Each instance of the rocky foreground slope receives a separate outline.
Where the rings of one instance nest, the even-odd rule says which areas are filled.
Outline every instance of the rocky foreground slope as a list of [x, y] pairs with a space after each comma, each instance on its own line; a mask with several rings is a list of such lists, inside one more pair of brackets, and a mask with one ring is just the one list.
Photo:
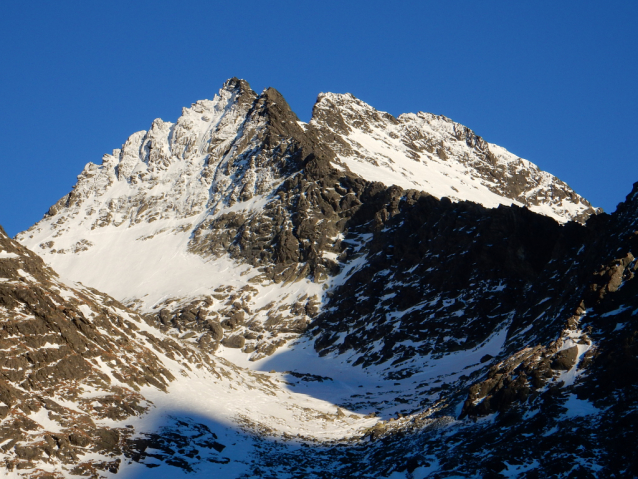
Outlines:
[[[262, 373], [239, 367], [163, 332], [112, 298], [79, 284], [65, 283], [33, 253], [9, 238], [0, 228], [0, 401], [0, 460], [5, 473], [13, 477], [106, 477], [119, 473], [135, 478], [151, 470], [153, 477], [173, 477], [180, 473], [222, 474], [226, 477], [251, 477], [251, 471], [260, 464], [261, 443], [271, 437], [314, 444], [359, 437], [379, 419], [344, 411], [331, 403], [286, 389], [295, 382], [276, 372]], [[300, 380], [313, 380], [313, 376], [299, 375]], [[164, 466], [159, 475], [155, 467]]]
[[[7, 298], [19, 298], [19, 289], [40, 291], [45, 303], [27, 296], [5, 305], [6, 323], [52, 317], [67, 330], [56, 351], [69, 352], [85, 376], [56, 379], [51, 387], [36, 383], [35, 395], [65, 408], [53, 416], [12, 404], [7, 421], [24, 414], [40, 425], [3, 444], [7, 467], [15, 471], [48, 471], [65, 476], [74, 473], [169, 477], [185, 473], [250, 477], [632, 477], [638, 470], [632, 439], [636, 433], [636, 304], [634, 291], [638, 222], [638, 187], [613, 215], [601, 214], [561, 182], [444, 117], [421, 113], [393, 118], [348, 95], [320, 94], [309, 124], [300, 123], [279, 94], [270, 88], [257, 96], [244, 81], [230, 79], [214, 100], [195, 103], [174, 125], [156, 119], [150, 131], [133, 135], [121, 149], [86, 167], [73, 191], [52, 207], [43, 220], [17, 237], [62, 273], [61, 280], [37, 256], [4, 236], [0, 263], [26, 273], [7, 274]], [[29, 376], [45, 366], [55, 369], [58, 359], [29, 360], [42, 347], [18, 329], [7, 330], [6, 337], [27, 346], [0, 351], [22, 365], [4, 368], [7, 387], [30, 394]], [[75, 456], [50, 455], [41, 444], [47, 434], [69, 440], [73, 418], [72, 404], [86, 419], [86, 444], [73, 449]], [[101, 398], [114, 396], [128, 407], [112, 401], [113, 417], [100, 415]], [[58, 398], [59, 381], [70, 381], [74, 396]], [[101, 429], [117, 438], [109, 449], [100, 446]], [[86, 286], [104, 289], [119, 302]]]

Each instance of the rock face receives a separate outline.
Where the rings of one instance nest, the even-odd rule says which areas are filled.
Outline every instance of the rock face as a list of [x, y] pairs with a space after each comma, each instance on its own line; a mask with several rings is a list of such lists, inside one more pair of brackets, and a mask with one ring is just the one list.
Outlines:
[[[7, 471], [32, 471], [42, 464], [63, 465], [67, 473], [96, 475], [101, 471], [117, 472], [121, 455], [128, 448], [127, 441], [136, 431], [132, 428], [105, 426], [104, 421], [122, 421], [144, 414], [152, 406], [139, 392], [142, 387], [164, 391], [174, 378], [157, 356], [157, 351], [164, 353], [183, 350], [177, 343], [154, 343], [152, 336], [144, 331], [146, 325], [140, 317], [105, 295], [78, 285], [69, 287], [34, 254], [19, 244], [9, 239], [0, 227], [0, 344], [0, 392], [2, 425], [0, 429], [1, 453]], [[98, 461], [84, 461], [83, 456], [92, 453], [102, 458]]]
[[[638, 182], [627, 199], [612, 216], [600, 217], [586, 225], [595, 234], [578, 249], [579, 253], [560, 260], [572, 264], [563, 276], [576, 274], [581, 286], [575, 289], [564, 311], [563, 329], [554, 340], [523, 349], [494, 362], [482, 380], [471, 386], [460, 416], [480, 417], [497, 412], [496, 419], [507, 426], [508, 444], [501, 443], [497, 448], [501, 456], [524, 462], [531, 450], [545, 465], [541, 471], [550, 476], [586, 475], [598, 470], [608, 477], [634, 477], [638, 472], [638, 455], [623, 444], [635, 433], [638, 422], [636, 409], [628, 404], [636, 401], [637, 395], [635, 384], [638, 367], [635, 357], [635, 341], [638, 329], [636, 319], [635, 272], [637, 268], [634, 254], [638, 249], [636, 230], [638, 223]], [[545, 446], [531, 445], [523, 438], [528, 435], [548, 437], [549, 441]], [[491, 441], [505, 436], [478, 426], [475, 433], [488, 432]], [[505, 472], [507, 468], [501, 460], [495, 472]]]
[[[529, 326], [532, 316], [539, 315], [537, 305], [547, 298], [554, 301], [541, 309], [547, 312], [556, 302], [544, 288], [530, 288], [530, 284], [543, 281], [553, 259], [569, 253], [574, 248], [573, 239], [584, 227], [574, 223], [562, 227], [550, 219], [516, 207], [487, 210], [475, 204], [443, 202], [429, 197], [421, 197], [416, 200], [404, 200], [395, 215], [368, 239], [365, 250], [347, 280], [335, 288], [325, 310], [315, 319], [313, 332], [317, 337], [316, 346], [321, 353], [356, 351], [356, 364], [367, 366], [392, 360], [405, 366], [402, 375], [412, 375], [410, 361], [425, 356], [470, 349], [480, 346], [502, 328], [510, 334]], [[354, 247], [351, 256], [358, 257]]]
[[[390, 116], [348, 95], [320, 94], [310, 124], [301, 123], [273, 88], [256, 95], [243, 80], [231, 79], [213, 100], [196, 102], [174, 125], [156, 120], [149, 131], [137, 133], [99, 165], [88, 164], [74, 189], [18, 239], [70, 277], [114, 295], [120, 302], [81, 285], [67, 286], [32, 252], [5, 237], [0, 255], [0, 305], [6, 309], [1, 349], [10, 423], [4, 455], [12, 468], [80, 462], [84, 450], [100, 454], [100, 462], [86, 462], [84, 472], [144, 465], [228, 477], [632, 477], [638, 474], [638, 460], [632, 443], [636, 434], [637, 314], [635, 274], [638, 251], [638, 185], [613, 215], [602, 214], [557, 179], [446, 118], [424, 113]], [[44, 420], [33, 402], [62, 417], [50, 434], [21, 421], [25, 415]], [[58, 454], [41, 448], [52, 442], [69, 446]], [[161, 422], [131, 419], [148, 417], [169, 408]], [[238, 424], [241, 434], [205, 421]], [[79, 420], [90, 424], [80, 431], [68, 429]], [[75, 418], [71, 403], [86, 415]]]

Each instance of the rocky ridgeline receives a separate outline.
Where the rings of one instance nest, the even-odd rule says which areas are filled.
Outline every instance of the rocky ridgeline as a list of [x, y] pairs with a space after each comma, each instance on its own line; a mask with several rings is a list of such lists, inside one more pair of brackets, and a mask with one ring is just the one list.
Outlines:
[[[634, 231], [638, 223], [635, 193], [632, 192], [614, 215], [599, 217], [587, 225], [596, 235], [590, 234], [589, 247], [579, 262], [572, 257], [563, 258], [562, 262], [570, 265], [567, 272], [562, 273], [562, 279], [575, 272], [580, 278], [580, 287], [574, 290], [577, 304], [573, 309], [564, 311], [563, 316], [567, 318], [560, 334], [546, 346], [529, 347], [516, 353], [503, 362], [492, 366], [485, 381], [472, 387], [462, 414], [484, 415], [493, 412], [506, 410], [514, 400], [525, 401], [529, 395], [545, 389], [548, 379], [554, 380], [556, 370], [570, 370], [576, 366], [583, 370], [593, 367], [599, 368], [610, 358], [632, 350], [635, 332], [622, 331], [630, 325], [635, 312], [633, 294], [635, 289], [634, 280], [638, 266], [634, 254], [638, 249], [638, 234]], [[617, 371], [606, 371], [605, 374], [586, 374], [586, 382], [596, 382], [605, 377], [618, 377]], [[631, 367], [622, 373], [630, 377], [634, 374]], [[615, 253], [616, 258], [610, 259], [610, 252]], [[570, 271], [575, 266], [582, 272]], [[578, 263], [586, 266], [578, 268]], [[588, 388], [581, 387], [582, 392]]]
[[320, 95], [314, 107], [310, 125], [318, 129], [320, 139], [336, 153], [340, 164], [369, 179], [373, 175], [388, 186], [393, 184], [409, 189], [419, 189], [439, 197], [445, 196], [457, 200], [470, 200], [490, 207], [512, 203], [552, 217], [561, 222], [572, 220], [583, 222], [598, 211], [563, 182], [530, 162], [514, 155], [501, 147], [489, 143], [468, 128], [442, 116], [424, 112], [403, 114], [396, 118], [387, 113], [379, 111], [348, 93], [344, 95], [328, 93]]
[[[581, 251], [580, 269], [572, 256], [562, 260], [575, 266], [576, 271], [568, 269], [562, 276], [567, 277], [575, 272], [581, 283], [574, 296], [579, 299], [565, 311], [563, 329], [552, 341], [529, 342], [529, 346], [492, 363], [483, 380], [471, 386], [460, 416], [477, 418], [495, 413], [498, 422], [507, 426], [507, 443], [499, 441], [497, 458], [491, 461], [488, 470], [495, 474], [507, 470], [506, 462], [529, 463], [532, 453], [543, 464], [542, 471], [551, 476], [571, 476], [601, 473], [606, 477], [632, 477], [638, 474], [638, 457], [630, 444], [637, 431], [638, 415], [635, 405], [638, 395], [636, 384], [638, 378], [637, 341], [638, 337], [636, 265], [635, 254], [638, 249], [637, 183], [632, 192], [613, 215], [599, 217], [587, 224], [591, 232]], [[544, 437], [542, 445], [530, 443], [525, 437]], [[496, 431], [488, 431], [484, 425], [474, 427], [494, 438]]]
[[[554, 284], [546, 279], [562, 272], [560, 265], [554, 262], [582, 246], [578, 233], [587, 229], [575, 223], [562, 227], [550, 219], [516, 207], [485, 208], [471, 203], [440, 201], [428, 196], [405, 196], [396, 188], [387, 221], [351, 231], [343, 242], [352, 246], [343, 256], [356, 265], [342, 283], [331, 291], [325, 307], [313, 323], [312, 334], [317, 337], [316, 346], [320, 353], [356, 351], [356, 363], [365, 366], [390, 361], [397, 365], [418, 356], [437, 355], [475, 348], [503, 329], [512, 337], [525, 328], [530, 328], [540, 311], [560, 317], [573, 289], [565, 284]], [[414, 374], [407, 364], [402, 376]], [[540, 334], [546, 326], [535, 327], [535, 334]]]
[[[148, 223], [166, 219], [180, 219], [192, 217], [224, 200], [232, 201], [241, 195], [232, 181], [233, 177], [247, 172], [234, 170], [232, 162], [222, 162], [231, 147], [235, 156], [247, 155], [256, 148], [250, 141], [253, 130], [236, 142], [236, 136], [246, 117], [256, 96], [244, 81], [229, 80], [214, 101], [204, 100], [183, 109], [182, 115], [175, 124], [156, 119], [148, 131], [141, 131], [131, 135], [122, 147], [103, 157], [101, 165], [88, 162], [71, 192], [53, 205], [44, 218], [56, 219], [49, 222], [56, 238], [69, 231], [73, 219], [78, 220], [77, 225], [91, 230], [112, 225], [130, 227], [140, 223]], [[55, 244], [43, 249], [62, 255], [66, 250], [56, 249]], [[257, 117], [254, 128], [258, 130], [264, 126]], [[256, 177], [254, 169], [248, 172], [248, 176]]]

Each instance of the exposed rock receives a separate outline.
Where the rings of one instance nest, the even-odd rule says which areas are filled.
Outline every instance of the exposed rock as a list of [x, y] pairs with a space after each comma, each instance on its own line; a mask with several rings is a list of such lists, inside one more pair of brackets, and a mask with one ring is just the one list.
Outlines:
[[243, 336], [239, 335], [234, 335], [223, 339], [221, 342], [222, 345], [229, 348], [234, 348], [238, 349], [244, 347], [245, 343], [245, 339]]
[[[312, 477], [317, 474], [346, 477], [407, 475], [485, 477], [519, 473], [531, 477], [631, 477], [636, 475], [637, 319], [638, 184], [614, 215], [599, 214], [563, 183], [444, 117], [420, 113], [393, 118], [347, 95], [322, 95], [309, 125], [302, 124], [273, 88], [256, 95], [244, 82], [233, 78], [214, 101], [196, 103], [173, 125], [157, 120], [148, 132], [138, 133], [99, 166], [89, 163], [72, 192], [51, 208], [45, 220], [20, 236], [56, 262], [83, 261], [103, 246], [90, 229], [132, 236], [134, 246], [178, 239], [203, 258], [202, 268], [219, 263], [220, 280], [196, 285], [197, 295], [176, 287], [175, 296], [130, 290], [122, 301], [148, 313], [143, 317], [96, 290], [64, 284], [37, 256], [6, 237], [0, 237], [0, 418], [0, 443], [7, 470], [29, 472], [39, 464], [88, 477], [119, 472], [133, 462], [197, 474], [199, 464], [228, 465], [246, 444], [255, 445], [249, 460], [241, 458], [242, 474], [257, 477]], [[319, 411], [306, 406], [310, 396], [269, 418], [270, 409], [232, 411], [243, 441], [225, 444], [199, 419], [168, 417], [151, 432], [127, 426], [127, 419], [152, 413], [153, 407], [141, 392], [168, 390], [174, 378], [164, 365], [171, 364], [179, 378], [207, 374], [226, 393], [284, 401], [305, 389], [339, 402]], [[339, 381], [301, 371], [267, 374], [246, 369], [211, 355], [220, 345], [241, 350], [260, 361], [306, 332], [299, 344], [344, 368], [359, 368], [379, 382], [379, 388], [353, 384], [351, 396], [320, 388]], [[411, 172], [427, 164], [467, 172], [463, 180], [483, 193], [516, 202], [490, 209], [464, 200], [462, 184], [446, 179], [437, 185], [451, 189], [448, 196], [369, 181], [355, 174], [360, 165], [379, 168], [427, 190]], [[324, 439], [297, 437], [277, 427], [301, 419], [314, 422]], [[570, 217], [585, 224], [562, 224], [527, 209], [549, 208], [560, 222]], [[351, 433], [329, 443], [334, 423]], [[141, 223], [157, 225], [155, 233], [133, 234]]]
[[563, 370], [570, 370], [576, 363], [578, 355], [578, 346], [573, 346], [573, 347], [560, 351], [555, 355], [554, 360], [552, 364], [552, 369]]
[[212, 340], [218, 341], [222, 339], [224, 335], [224, 331], [222, 325], [218, 321], [208, 319], [205, 324], [206, 328], [209, 330]]

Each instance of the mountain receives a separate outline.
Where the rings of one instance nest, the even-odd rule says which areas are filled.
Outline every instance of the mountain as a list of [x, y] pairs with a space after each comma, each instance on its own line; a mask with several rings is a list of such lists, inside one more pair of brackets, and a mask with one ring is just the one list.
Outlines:
[[[243, 80], [230, 79], [212, 101], [198, 101], [173, 124], [156, 119], [148, 132], [137, 132], [98, 165], [88, 163], [72, 192], [53, 205], [43, 220], [16, 238], [40, 254], [60, 273], [108, 293], [146, 313], [160, 313], [166, 325], [192, 321], [189, 309], [225, 321], [255, 325], [245, 338], [255, 360], [304, 330], [318, 309], [325, 282], [334, 282], [343, 255], [352, 250], [343, 239], [372, 218], [379, 226], [398, 210], [395, 203], [404, 197], [410, 202], [426, 194], [436, 196], [453, 194], [455, 201], [474, 201], [490, 207], [501, 205], [523, 205], [561, 221], [583, 220], [597, 211], [559, 180], [494, 145], [490, 145], [468, 129], [445, 118], [426, 114], [403, 115], [396, 119], [348, 95], [320, 95], [309, 125], [299, 121], [279, 93], [270, 88], [257, 96]], [[242, 304], [244, 319], [225, 305]], [[392, 185], [392, 200], [378, 193]], [[212, 339], [221, 339], [218, 326]]]
[[[6, 262], [38, 263], [39, 273], [20, 267], [33, 277], [26, 290], [74, 290], [52, 304], [83, 313], [69, 328], [81, 323], [96, 329], [85, 349], [89, 369], [97, 365], [117, 386], [139, 392], [138, 402], [146, 407], [95, 425], [118, 431], [118, 449], [99, 449], [94, 438], [84, 449], [123, 474], [223, 473], [224, 477], [632, 477], [638, 473], [632, 437], [636, 436], [636, 336], [634, 288], [638, 229], [638, 185], [613, 215], [601, 213], [559, 180], [444, 117], [425, 113], [405, 114], [395, 118], [348, 95], [320, 94], [309, 123], [300, 122], [277, 91], [253, 92], [244, 80], [230, 79], [211, 102], [199, 100], [172, 125], [156, 119], [149, 131], [134, 134], [99, 165], [88, 163], [71, 193], [54, 205], [40, 222], [16, 237], [24, 247], [6, 238]], [[8, 460], [69, 475], [63, 460], [19, 458], [18, 447], [32, 447], [24, 438], [3, 450]], [[90, 362], [114, 337], [142, 356]], [[149, 380], [142, 369], [125, 372], [108, 369], [150, 363]], [[65, 405], [93, 398], [84, 385]], [[104, 314], [95, 317], [76, 304], [78, 298]], [[59, 400], [42, 385], [44, 399]], [[7, 336], [24, 342], [20, 329]], [[38, 309], [29, 297], [21, 308]], [[26, 245], [62, 275], [58, 277]], [[99, 393], [114, 395], [104, 382]]]

